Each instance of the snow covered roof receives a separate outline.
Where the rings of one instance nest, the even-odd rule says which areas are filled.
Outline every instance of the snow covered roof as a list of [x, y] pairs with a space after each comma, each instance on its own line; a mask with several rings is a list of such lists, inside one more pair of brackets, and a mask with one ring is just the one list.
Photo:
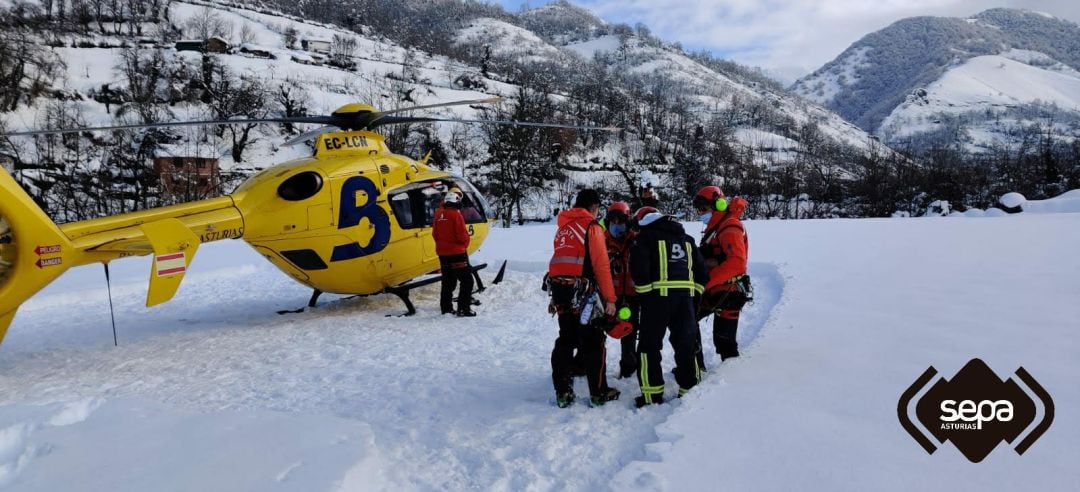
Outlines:
[[185, 158], [204, 158], [217, 159], [226, 154], [227, 150], [204, 144], [180, 143], [182, 144], [172, 144], [160, 145], [154, 153], [154, 157]]

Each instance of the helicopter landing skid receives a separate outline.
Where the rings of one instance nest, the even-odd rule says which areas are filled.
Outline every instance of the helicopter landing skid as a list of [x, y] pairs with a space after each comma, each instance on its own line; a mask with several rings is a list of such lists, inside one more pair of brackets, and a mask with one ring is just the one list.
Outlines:
[[[402, 317], [415, 315], [417, 311], [410, 298], [410, 290], [442, 281], [442, 273], [436, 276], [420, 280], [410, 282], [397, 286], [385, 288], [384, 292], [395, 295], [400, 298], [405, 305], [407, 312], [397, 316]], [[483, 292], [485, 288], [479, 275], [478, 271], [487, 267], [486, 263], [477, 265], [471, 267], [471, 272], [476, 283], [475, 293]], [[387, 315], [388, 318], [393, 315]]]
[[[316, 306], [318, 298], [324, 293], [318, 289], [313, 289], [312, 297], [311, 296], [307, 305], [307, 308], [313, 308]], [[291, 314], [296, 314], [304, 312], [306, 308], [300, 308], [293, 310], [280, 310], [276, 313], [280, 315]]]
[[[397, 296], [405, 305], [407, 312], [398, 316], [412, 316], [417, 312], [410, 298], [410, 290], [442, 281], [442, 274], [388, 288], [376, 294], [391, 294]], [[280, 315], [301, 313], [310, 308], [315, 308], [318, 300], [323, 293], [320, 289], [314, 289], [306, 308], [291, 310], [280, 310], [276, 313]], [[486, 289], [478, 272], [488, 266], [484, 263], [470, 267], [476, 286], [473, 293], [480, 293]], [[498, 284], [502, 278], [502, 273], [505, 268], [505, 261], [494, 283]], [[367, 297], [367, 294], [347, 297]], [[479, 303], [474, 298], [474, 305]], [[394, 315], [386, 315], [389, 317]]]

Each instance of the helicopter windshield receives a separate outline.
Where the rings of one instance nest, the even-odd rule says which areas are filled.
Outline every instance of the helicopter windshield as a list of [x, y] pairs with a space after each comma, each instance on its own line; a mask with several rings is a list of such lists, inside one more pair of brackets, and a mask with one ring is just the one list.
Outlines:
[[393, 190], [388, 195], [393, 215], [402, 229], [409, 229], [431, 227], [436, 210], [441, 204], [446, 192], [455, 187], [462, 191], [462, 216], [467, 224], [485, 223], [489, 214], [487, 202], [473, 186], [463, 179], [443, 178], [407, 185]]

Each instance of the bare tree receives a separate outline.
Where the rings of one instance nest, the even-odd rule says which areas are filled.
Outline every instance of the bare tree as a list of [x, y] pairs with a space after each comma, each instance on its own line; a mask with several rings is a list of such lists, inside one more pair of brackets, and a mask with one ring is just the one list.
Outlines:
[[468, 178], [468, 174], [467, 164], [478, 152], [478, 146], [472, 135], [473, 132], [468, 124], [454, 124], [451, 130], [449, 143], [450, 159], [461, 164], [457, 171], [463, 177]]
[[283, 33], [284, 42], [287, 49], [295, 49], [298, 38], [298, 33], [296, 29], [290, 25], [291, 26], [286, 27]]
[[[237, 117], [264, 118], [268, 113], [265, 84], [253, 75], [237, 77], [224, 65], [212, 64], [210, 80], [204, 81], [206, 93], [205, 99], [214, 119], [228, 119]], [[231, 155], [235, 163], [240, 163], [246, 146], [253, 142], [255, 136], [252, 132], [259, 125], [255, 124], [234, 124], [225, 126], [224, 132], [229, 134], [232, 145]]]
[[127, 81], [127, 92], [129, 96], [130, 103], [123, 106], [118, 110], [118, 117], [133, 112], [138, 115], [142, 123], [151, 123], [162, 120], [164, 111], [160, 106], [168, 100], [164, 93], [166, 89], [168, 73], [167, 62], [161, 50], [140, 50], [133, 47], [122, 50], [119, 62], [115, 69], [122, 78]]
[[348, 68], [355, 65], [353, 58], [357, 49], [358, 45], [356, 38], [350, 35], [337, 35], [335, 34], [332, 39], [330, 51], [331, 62], [335, 65], [344, 68]]
[[255, 30], [250, 23], [245, 22], [241, 26], [239, 34], [241, 44], [253, 43], [256, 39], [257, 34]]
[[51, 52], [41, 48], [37, 43], [23, 41], [19, 30], [13, 30], [0, 36], [0, 111], [14, 111], [20, 102], [28, 103], [48, 90], [62, 62]]
[[[555, 141], [555, 133], [546, 129], [505, 125], [492, 125], [485, 128], [489, 157], [485, 163], [491, 167], [485, 176], [488, 195], [495, 197], [496, 212], [506, 228], [515, 216], [519, 224], [524, 223], [525, 218], [522, 205], [526, 198], [536, 194], [544, 185], [545, 181], [561, 178], [557, 165], [561, 158], [562, 149]], [[555, 107], [548, 94], [539, 74], [522, 74], [522, 84], [517, 91], [515, 103], [509, 109], [498, 109], [493, 119], [505, 120], [550, 122], [554, 120]]]
[[205, 40], [215, 36], [227, 39], [231, 38], [233, 30], [233, 24], [225, 19], [215, 10], [208, 7], [205, 7], [198, 10], [192, 17], [188, 18], [185, 22], [186, 35], [201, 40]]
[[[303, 88], [299, 82], [292, 80], [286, 80], [278, 85], [276, 90], [273, 95], [277, 108], [281, 112], [282, 116], [289, 117], [294, 117], [307, 116], [311, 102], [307, 92]], [[294, 134], [298, 132], [293, 124], [284, 122], [283, 126], [286, 134]]]

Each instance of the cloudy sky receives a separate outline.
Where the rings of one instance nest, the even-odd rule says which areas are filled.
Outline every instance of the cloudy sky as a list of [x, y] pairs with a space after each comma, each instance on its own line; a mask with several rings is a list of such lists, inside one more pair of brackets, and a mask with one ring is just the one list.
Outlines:
[[[1080, 1], [1074, 0], [676, 0], [569, 0], [573, 3], [588, 8], [609, 22], [644, 23], [663, 39], [681, 42], [687, 48], [709, 50], [719, 56], [770, 70], [786, 82], [815, 69], [834, 58], [864, 35], [882, 28], [901, 18], [924, 15], [966, 17], [987, 9], [997, 7], [1023, 8], [1047, 13], [1080, 23]], [[508, 11], [517, 11], [526, 3], [522, 0], [498, 0]], [[535, 8], [551, 0], [529, 0], [527, 5]]]

